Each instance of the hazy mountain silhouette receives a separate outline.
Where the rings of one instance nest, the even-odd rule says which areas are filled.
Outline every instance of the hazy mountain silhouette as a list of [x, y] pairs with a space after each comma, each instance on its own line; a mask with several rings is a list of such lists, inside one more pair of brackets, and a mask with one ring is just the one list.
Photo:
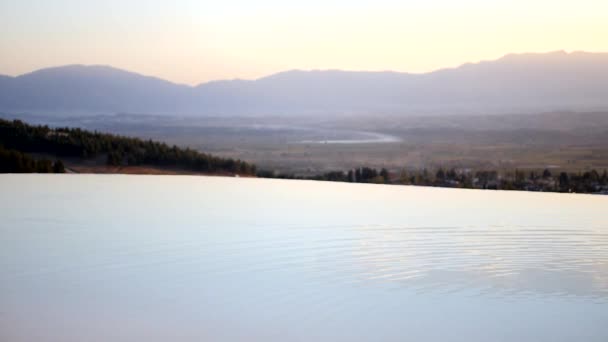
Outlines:
[[111, 113], [120, 112], [158, 114], [230, 115], [332, 113], [469, 113], [559, 110], [587, 110], [608, 108], [608, 53], [558, 52], [540, 54], [512, 54], [494, 61], [488, 61], [422, 74], [389, 72], [311, 71], [288, 71], [255, 80], [214, 81], [191, 87], [104, 66], [86, 66], [76, 65], [45, 69], [16, 77], [0, 76], [0, 111], [92, 113]]
[[4, 110], [18, 110], [27, 111], [110, 112], [150, 110], [171, 112], [173, 108], [188, 100], [186, 94], [191, 91], [191, 87], [178, 85], [156, 78], [148, 77], [105, 66], [93, 66], [71, 65], [62, 67], [44, 69], [7, 80], [1, 80], [0, 108]]

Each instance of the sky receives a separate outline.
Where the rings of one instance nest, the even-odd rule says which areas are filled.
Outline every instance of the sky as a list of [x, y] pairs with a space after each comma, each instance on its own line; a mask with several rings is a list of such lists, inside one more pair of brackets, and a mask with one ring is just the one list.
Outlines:
[[0, 0], [0, 74], [15, 76], [42, 68], [71, 64], [101, 64], [159, 77], [178, 83], [193, 84], [220, 79], [253, 79], [291, 69], [389, 70], [420, 73], [470, 62], [495, 59], [508, 53], [560, 51], [608, 52], [608, 0], [435, 0], [415, 1], [373, 0], [318, 0], [296, 1], [262, 0], [250, 1], [224, 0], [220, 1], [192, 0]]

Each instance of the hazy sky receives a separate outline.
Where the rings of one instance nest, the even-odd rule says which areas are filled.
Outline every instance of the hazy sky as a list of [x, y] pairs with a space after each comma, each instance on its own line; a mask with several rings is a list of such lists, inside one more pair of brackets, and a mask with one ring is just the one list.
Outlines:
[[308, 0], [304, 1], [246, 0], [171, 0], [0, 0], [0, 74], [17, 75], [44, 67], [71, 64], [105, 64], [167, 79], [176, 82], [193, 84], [214, 79], [239, 78], [254, 78], [289, 69], [390, 70], [420, 72], [498, 57], [510, 52], [541, 52], [560, 50], [608, 51], [608, 0], [440, 0], [408, 1]]

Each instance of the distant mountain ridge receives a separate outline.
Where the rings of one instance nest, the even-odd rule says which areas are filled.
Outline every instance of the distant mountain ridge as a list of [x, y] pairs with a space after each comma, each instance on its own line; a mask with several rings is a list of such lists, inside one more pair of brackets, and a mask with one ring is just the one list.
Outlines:
[[183, 85], [106, 66], [92, 66], [74, 65], [44, 69], [16, 77], [0, 76], [0, 111], [8, 112], [89, 113], [129, 113], [193, 115], [276, 115], [381, 113], [386, 114], [413, 114], [436, 113], [440, 114], [526, 112], [558, 110], [587, 110], [608, 109], [608, 53], [558, 52], [536, 54], [509, 54], [497, 60], [465, 64], [459, 67], [418, 74], [385, 71], [379, 72], [324, 70], [305, 71], [295, 70], [278, 73], [255, 80], [214, 81], [194, 86]]

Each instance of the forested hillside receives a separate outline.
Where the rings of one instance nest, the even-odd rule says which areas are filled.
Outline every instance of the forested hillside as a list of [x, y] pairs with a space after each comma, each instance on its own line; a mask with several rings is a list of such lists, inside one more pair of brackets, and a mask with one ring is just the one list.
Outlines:
[[145, 140], [83, 130], [76, 128], [51, 128], [47, 126], [33, 126], [18, 120], [10, 121], [0, 119], [0, 145], [9, 150], [14, 150], [24, 153], [33, 153], [51, 155], [60, 158], [75, 158], [83, 160], [104, 157], [107, 165], [116, 166], [132, 166], [139, 165], [174, 168], [203, 173], [229, 173], [247, 175], [255, 175], [255, 166], [239, 160], [218, 157], [200, 152], [187, 148], [181, 148], [150, 140]]

